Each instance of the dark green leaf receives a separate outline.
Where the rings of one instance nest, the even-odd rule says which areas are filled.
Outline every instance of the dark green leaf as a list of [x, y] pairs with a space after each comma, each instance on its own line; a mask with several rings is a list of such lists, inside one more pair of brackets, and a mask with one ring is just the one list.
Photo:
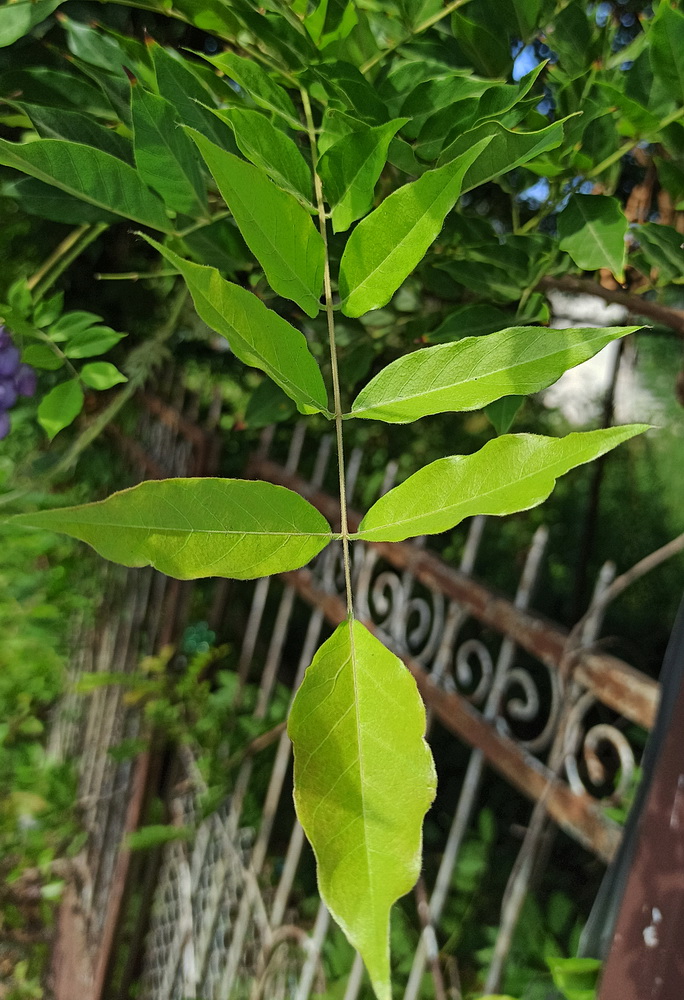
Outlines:
[[60, 189], [98, 208], [162, 231], [168, 231], [171, 227], [162, 202], [142, 182], [134, 169], [116, 157], [92, 147], [71, 142], [43, 139], [21, 144], [0, 139], [0, 163], [12, 167]]
[[621, 205], [617, 199], [602, 195], [573, 194], [558, 218], [559, 249], [567, 251], [577, 266], [585, 270], [608, 268], [620, 282], [624, 280], [624, 266], [626, 255], [625, 239], [628, 223]]
[[133, 151], [131, 143], [112, 129], [106, 128], [85, 114], [69, 110], [38, 105], [28, 104], [17, 101], [13, 103], [24, 111], [41, 137], [48, 139], [61, 139], [92, 146], [119, 158], [133, 166]]
[[439, 158], [438, 165], [444, 164], [461, 155], [485, 137], [491, 137], [491, 141], [487, 148], [467, 172], [463, 181], [463, 192], [473, 189], [522, 165], [545, 151], [556, 148], [562, 144], [564, 124], [568, 119], [563, 119], [538, 131], [527, 133], [510, 131], [493, 122], [487, 122], [466, 133], [447, 147]]
[[401, 118], [376, 127], [368, 127], [345, 136], [328, 149], [321, 157], [318, 164], [318, 171], [322, 180], [326, 199], [332, 207], [332, 222], [334, 232], [346, 231], [352, 223], [366, 214], [372, 206], [375, 185], [385, 164], [390, 141], [399, 129], [409, 119]]
[[310, 205], [313, 195], [311, 171], [295, 143], [280, 129], [275, 127], [264, 114], [252, 110], [230, 109], [216, 112], [233, 129], [238, 147], [243, 154], [257, 166], [265, 170], [278, 186], [295, 195], [299, 199]]
[[514, 421], [516, 416], [524, 402], [525, 396], [511, 395], [501, 397], [484, 407], [484, 411], [487, 417], [490, 421], [499, 435], [507, 433]]
[[286, 91], [276, 83], [255, 60], [244, 58], [230, 51], [226, 51], [216, 56], [204, 55], [206, 59], [238, 84], [252, 99], [257, 105], [282, 116], [293, 128], [303, 129], [295, 107]]
[[427, 335], [427, 339], [430, 344], [444, 343], [459, 340], [465, 337], [472, 337], [493, 333], [505, 327], [506, 323], [510, 320], [510, 316], [501, 310], [489, 305], [469, 305], [454, 309], [435, 330]]
[[37, 369], [49, 371], [59, 370], [64, 363], [64, 359], [54, 350], [47, 344], [33, 344], [26, 347], [22, 353], [22, 362], [26, 363]]
[[0, 47], [6, 47], [11, 45], [48, 17], [64, 0], [23, 0], [23, 2], [6, 3], [4, 7], [0, 9]]
[[152, 55], [160, 94], [169, 102], [176, 112], [176, 121], [180, 124], [191, 126], [219, 145], [230, 149], [234, 148], [232, 132], [204, 105], [215, 103], [213, 97], [189, 67], [189, 62], [173, 51], [166, 49], [155, 43], [151, 47]]
[[295, 407], [292, 400], [276, 385], [271, 380], [264, 380], [252, 394], [246, 408], [244, 420], [247, 427], [258, 429], [289, 419], [295, 413]]
[[672, 100], [679, 106], [684, 102], [684, 13], [664, 0], [659, 4], [648, 34], [650, 60], [653, 74], [669, 92]]
[[194, 217], [207, 218], [208, 212], [205, 184], [196, 148], [183, 130], [176, 123], [176, 111], [165, 99], [148, 92], [139, 85], [134, 85], [132, 89], [131, 102], [135, 157], [140, 178], [161, 196], [168, 207], [176, 212]]
[[70, 225], [101, 223], [113, 224], [121, 221], [119, 217], [92, 204], [82, 201], [60, 189], [33, 178], [28, 177], [4, 184], [1, 191], [4, 195], [17, 201], [23, 211], [41, 218]]

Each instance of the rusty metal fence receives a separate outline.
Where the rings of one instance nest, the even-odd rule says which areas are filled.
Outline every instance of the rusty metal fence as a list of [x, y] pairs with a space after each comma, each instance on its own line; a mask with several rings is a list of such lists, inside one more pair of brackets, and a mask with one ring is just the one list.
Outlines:
[[[626, 736], [625, 720], [647, 730], [653, 725], [659, 685], [620, 660], [596, 649], [602, 614], [588, 614], [571, 657], [564, 631], [529, 611], [548, 539], [543, 527], [531, 537], [514, 598], [505, 599], [474, 580], [483, 533], [497, 531], [496, 520], [472, 519], [458, 569], [447, 565], [421, 542], [353, 545], [357, 614], [405, 661], [427, 705], [430, 730], [441, 727], [470, 752], [437, 867], [418, 884], [415, 918], [418, 942], [410, 969], [400, 982], [403, 998], [459, 996], [440, 960], [441, 923], [461, 851], [471, 826], [487, 769], [492, 769], [530, 802], [529, 834], [549, 823], [562, 830], [604, 863], [614, 855], [622, 832], [605, 807], [618, 805], [631, 792], [638, 755]], [[282, 731], [274, 751], [258, 822], [244, 820], [244, 802], [253, 787], [254, 758], [245, 757], [227, 803], [203, 820], [198, 811], [204, 787], [190, 752], [181, 755], [179, 778], [168, 796], [171, 821], [196, 830], [193, 840], [168, 843], [144, 891], [150, 902], [143, 950], [129, 958], [129, 976], [141, 1000], [298, 1000], [327, 995], [325, 949], [334, 928], [322, 903], [314, 916], [300, 912], [297, 881], [311, 863], [307, 845], [291, 808], [290, 743]], [[122, 834], [140, 823], [152, 772], [149, 754], [132, 764], [114, 763], [107, 752], [123, 735], [135, 734], [136, 717], [121, 706], [121, 693], [111, 687], [92, 696], [82, 737], [64, 728], [59, 738], [66, 749], [82, 753], [82, 789], [88, 833], [88, 884], [74, 890], [62, 912], [79, 912], [86, 928], [83, 950], [90, 956], [91, 982], [81, 1000], [106, 998], [116, 938], [131, 877], [130, 856], [120, 849]], [[210, 615], [215, 624], [225, 621], [236, 602], [248, 609], [240, 637], [238, 674], [258, 681], [255, 718], [265, 718], [279, 682], [295, 690], [318, 645], [345, 616], [340, 546], [330, 545], [309, 568], [248, 584], [216, 582]], [[122, 576], [123, 599], [75, 670], [113, 670], [173, 638], [187, 619], [189, 587], [146, 570]], [[217, 408], [199, 431], [192, 400], [164, 402], [161, 395], [143, 398], [144, 426], [130, 452], [146, 475], [204, 473], [215, 467]], [[293, 434], [285, 462], [270, 458], [271, 437], [267, 431], [246, 472], [304, 493], [333, 523], [340, 518], [338, 503], [323, 491], [332, 451], [330, 438], [308, 441], [303, 424]], [[534, 863], [527, 838], [510, 873], [485, 991], [497, 991]], [[65, 916], [54, 963], [56, 1000], [73, 996], [73, 972], [63, 954], [70, 924]], [[346, 971], [342, 1000], [370, 996], [358, 955]], [[351, 501], [365, 458], [361, 449], [349, 456], [348, 491]], [[595, 598], [611, 581], [613, 569], [607, 564], [596, 581]], [[389, 467], [382, 490], [390, 489], [396, 469]], [[298, 472], [304, 454], [312, 471], [307, 477]]]

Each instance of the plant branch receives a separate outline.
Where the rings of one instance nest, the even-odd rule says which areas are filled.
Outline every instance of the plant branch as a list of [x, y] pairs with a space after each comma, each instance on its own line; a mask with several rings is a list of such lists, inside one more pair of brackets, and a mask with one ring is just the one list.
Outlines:
[[[633, 149], [637, 143], [634, 138], [630, 138], [616, 150], [584, 175], [588, 178], [595, 177], [610, 167]], [[676, 110], [661, 120], [658, 126], [659, 131], [663, 129], [675, 121], [684, 116], [684, 107]]]
[[349, 533], [347, 509], [345, 468], [343, 442], [343, 414], [340, 389], [331, 280], [328, 248], [325, 207], [321, 180], [317, 172], [317, 149], [315, 131], [309, 95], [303, 88], [300, 90], [311, 149], [313, 177], [319, 218], [319, 227], [325, 250], [324, 283], [324, 294], [331, 363], [338, 464], [341, 523], [341, 532], [348, 617], [353, 617], [353, 601], [349, 544]]
[[587, 279], [565, 276], [557, 278], [546, 276], [537, 284], [537, 290], [543, 291], [556, 290], [573, 294], [584, 294], [596, 296], [607, 302], [624, 305], [631, 313], [653, 319], [674, 331], [679, 337], [684, 337], [684, 311], [661, 305], [625, 291], [607, 289], [595, 282]]
[[432, 27], [447, 16], [470, 0], [452, 0], [445, 8], [428, 18], [420, 24], [409, 31], [405, 36], [377, 54], [367, 61], [360, 67], [360, 71], [364, 74], [380, 62], [387, 56], [414, 37], [422, 33]]

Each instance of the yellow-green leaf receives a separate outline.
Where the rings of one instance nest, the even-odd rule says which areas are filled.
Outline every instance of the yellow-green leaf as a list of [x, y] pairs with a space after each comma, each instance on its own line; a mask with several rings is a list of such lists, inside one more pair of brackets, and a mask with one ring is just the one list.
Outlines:
[[422, 821], [435, 795], [436, 778], [430, 750], [425, 742], [425, 711], [414, 681], [406, 667], [359, 622], [343, 622], [318, 651], [294, 700], [287, 728], [294, 747], [294, 796], [298, 816], [316, 855], [320, 894], [342, 929], [364, 958], [378, 1000], [391, 1000], [389, 949], [389, 916], [392, 903], [411, 889], [420, 872]]
[[332, 535], [327, 521], [308, 501], [288, 489], [265, 482], [212, 478], [151, 480], [94, 503], [14, 516], [13, 523], [60, 532], [89, 543], [102, 557], [129, 567], [151, 566], [180, 580], [215, 576], [248, 579], [299, 568], [307, 563], [327, 545]]
[[199, 133], [189, 130], [216, 182], [246, 242], [260, 263], [270, 285], [276, 293], [294, 301], [312, 318], [319, 312], [322, 289], [325, 254], [322, 238], [305, 208], [292, 196], [274, 185], [263, 170], [219, 148]]
[[150, 238], [144, 238], [179, 270], [185, 279], [199, 315], [210, 327], [228, 340], [234, 354], [245, 363], [263, 370], [296, 402], [301, 413], [327, 412], [327, 394], [320, 370], [315, 359], [309, 350], [304, 335], [267, 307], [253, 293], [224, 279], [216, 269], [187, 261]]
[[383, 368], [359, 394], [352, 404], [352, 416], [391, 422], [408, 422], [430, 414], [451, 411], [465, 411], [480, 408], [505, 395], [527, 395], [548, 387], [567, 370], [589, 359], [614, 340], [636, 331], [640, 327], [627, 327], [575, 329], [551, 329], [535, 327], [514, 327], [484, 336], [465, 338], [459, 341], [427, 348], [407, 354]]
[[399, 541], [420, 535], [440, 533], [454, 527], [467, 517], [479, 514], [504, 515], [532, 508], [545, 500], [553, 490], [557, 479], [576, 466], [592, 461], [628, 439], [648, 429], [648, 425], [636, 424], [585, 432], [572, 433], [560, 439], [528, 434], [504, 435], [490, 441], [475, 454], [451, 456], [430, 463], [379, 499], [362, 519], [357, 537], [371, 541]]
[[339, 285], [343, 313], [355, 317], [385, 305], [422, 258], [442, 228], [445, 217], [460, 195], [463, 176], [491, 140], [486, 138], [452, 162], [440, 168], [427, 172], [416, 181], [405, 185], [392, 193], [371, 214], [361, 221], [348, 239], [341, 261]]

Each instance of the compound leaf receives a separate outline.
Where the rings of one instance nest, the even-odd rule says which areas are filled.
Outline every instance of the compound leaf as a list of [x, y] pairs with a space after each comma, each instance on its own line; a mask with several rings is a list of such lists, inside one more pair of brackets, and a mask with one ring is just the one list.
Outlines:
[[341, 261], [339, 284], [343, 313], [356, 318], [370, 310], [384, 306], [421, 259], [440, 231], [445, 217], [460, 195], [463, 176], [489, 142], [488, 137], [444, 167], [429, 171], [416, 181], [405, 185], [392, 193], [366, 218], [357, 226], [347, 242]]
[[316, 654], [295, 697], [287, 729], [294, 746], [294, 796], [298, 817], [316, 855], [321, 896], [348, 938], [364, 957], [378, 1000], [390, 1000], [389, 919], [391, 905], [414, 885], [420, 871], [422, 820], [435, 795], [436, 779], [430, 751], [425, 741], [425, 711], [412, 677], [400, 660], [386, 648], [359, 622], [348, 620], [341, 624]]
[[566, 251], [577, 266], [587, 271], [602, 268], [609, 268], [619, 281], [623, 281], [626, 252], [625, 238], [628, 226], [627, 219], [618, 200], [609, 196], [574, 194], [558, 217], [559, 249]]
[[377, 501], [363, 519], [356, 537], [371, 541], [399, 541], [419, 535], [440, 533], [454, 527], [467, 517], [479, 514], [502, 515], [529, 509], [543, 502], [551, 493], [557, 479], [576, 466], [592, 461], [624, 441], [648, 429], [648, 425], [635, 424], [586, 432], [572, 433], [560, 439], [528, 434], [504, 435], [490, 441], [476, 454], [451, 456], [430, 463]]
[[536, 327], [514, 327], [484, 336], [468, 337], [461, 340], [422, 349], [401, 357], [384, 368], [360, 392], [352, 405], [352, 416], [392, 423], [408, 422], [430, 414], [478, 409], [506, 395], [527, 395], [548, 387], [567, 370], [589, 359], [614, 340], [636, 331], [640, 327], [627, 327], [576, 329], [551, 329]]
[[234, 354], [245, 363], [263, 370], [292, 398], [302, 413], [327, 412], [327, 397], [322, 375], [314, 357], [309, 350], [304, 335], [267, 307], [252, 292], [225, 280], [215, 268], [189, 262], [150, 238], [144, 238], [181, 272], [189, 288], [198, 313], [207, 325], [227, 339]]
[[151, 566], [180, 580], [216, 576], [250, 579], [301, 567], [323, 549], [331, 538], [330, 527], [324, 517], [301, 496], [283, 487], [264, 482], [213, 478], [152, 480], [114, 494], [101, 502], [14, 516], [14, 523], [60, 532], [86, 542], [105, 558], [129, 567]]
[[0, 139], [0, 163], [18, 170], [106, 211], [161, 231], [170, 232], [171, 226], [161, 200], [146, 187], [135, 170], [117, 157], [93, 147], [73, 142], [49, 139], [41, 139], [22, 144]]
[[325, 253], [322, 239], [306, 209], [292, 196], [276, 187], [263, 170], [217, 147], [202, 135], [190, 129], [191, 135], [205, 160], [246, 242], [260, 263], [271, 286], [276, 293], [294, 301], [311, 317], [315, 317], [320, 309], [319, 301], [322, 291]]

